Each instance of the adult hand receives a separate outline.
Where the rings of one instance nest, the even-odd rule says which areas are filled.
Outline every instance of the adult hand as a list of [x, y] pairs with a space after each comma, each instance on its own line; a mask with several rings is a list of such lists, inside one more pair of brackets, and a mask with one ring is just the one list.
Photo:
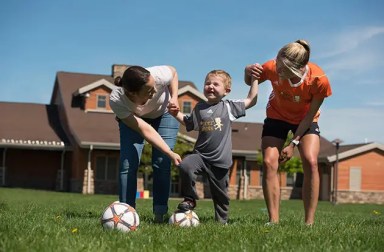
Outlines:
[[178, 101], [178, 97], [171, 97], [170, 101], [169, 99], [169, 104], [171, 104], [176, 108], [179, 110], [180, 110]]
[[180, 156], [178, 156], [180, 155], [172, 151], [170, 155], [170, 157], [173, 163], [177, 166], [179, 166], [182, 160]]
[[263, 72], [263, 68], [262, 67], [259, 63], [254, 63], [256, 64], [247, 65], [245, 69], [247, 75], [249, 75], [256, 79], [260, 79], [261, 73]]
[[173, 116], [177, 116], [177, 115], [180, 110], [180, 109], [177, 103], [176, 104], [171, 101], [170, 101], [167, 107], [168, 108], [168, 112]]
[[286, 161], [290, 160], [293, 155], [294, 147], [292, 144], [290, 144], [284, 148], [281, 152], [279, 159], [279, 162], [282, 163], [286, 162]]

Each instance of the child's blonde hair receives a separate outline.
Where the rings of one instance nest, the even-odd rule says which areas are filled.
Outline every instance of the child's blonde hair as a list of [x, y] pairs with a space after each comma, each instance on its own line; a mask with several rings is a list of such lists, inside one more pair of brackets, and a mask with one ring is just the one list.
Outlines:
[[308, 42], [304, 40], [300, 39], [292, 43], [290, 43], [286, 45], [280, 49], [277, 56], [277, 60], [281, 60], [283, 64], [295, 74], [300, 77], [302, 76], [302, 72], [301, 69], [306, 66], [309, 60], [310, 56], [310, 47]]
[[230, 75], [230, 74], [223, 70], [212, 70], [207, 74], [205, 79], [207, 80], [208, 77], [214, 75], [222, 77], [224, 81], [224, 87], [228, 89], [232, 88], [231, 87], [232, 79]]

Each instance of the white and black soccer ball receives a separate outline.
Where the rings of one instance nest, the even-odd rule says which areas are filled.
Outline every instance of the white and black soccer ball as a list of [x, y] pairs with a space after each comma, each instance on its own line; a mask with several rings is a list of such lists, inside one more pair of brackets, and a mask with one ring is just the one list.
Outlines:
[[194, 227], [199, 225], [200, 223], [198, 215], [193, 211], [192, 210], [184, 211], [178, 210], [174, 212], [169, 219], [169, 224], [178, 226], [183, 227]]
[[114, 229], [119, 230], [125, 232], [135, 231], [139, 225], [140, 221], [139, 216], [134, 208], [129, 205], [125, 203], [119, 202], [114, 202], [108, 206], [104, 211], [101, 217], [101, 223], [104, 229]]

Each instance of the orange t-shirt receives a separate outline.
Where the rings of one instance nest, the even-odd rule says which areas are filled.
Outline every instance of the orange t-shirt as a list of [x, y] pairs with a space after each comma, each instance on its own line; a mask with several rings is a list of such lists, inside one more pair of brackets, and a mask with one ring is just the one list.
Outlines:
[[[320, 67], [313, 63], [309, 62], [307, 65], [306, 74], [303, 76], [301, 85], [296, 86], [292, 86], [289, 80], [280, 80], [276, 70], [276, 60], [270, 60], [263, 64], [263, 72], [259, 80], [260, 83], [266, 80], [270, 80], [273, 88], [272, 92], [271, 92], [267, 106], [267, 117], [269, 118], [281, 120], [292, 124], [297, 125], [301, 122], [309, 110], [312, 99], [317, 98], [321, 99], [330, 96], [332, 92], [329, 81], [327, 77]], [[320, 115], [320, 111], [318, 111], [315, 116], [313, 121], [317, 122]]]

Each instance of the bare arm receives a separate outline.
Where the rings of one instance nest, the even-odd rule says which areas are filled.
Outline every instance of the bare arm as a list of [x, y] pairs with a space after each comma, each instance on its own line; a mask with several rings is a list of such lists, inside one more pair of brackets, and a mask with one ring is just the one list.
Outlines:
[[182, 112], [178, 112], [175, 117], [179, 122], [181, 124], [185, 126], [184, 118], [185, 116]]
[[246, 66], [244, 72], [244, 80], [247, 85], [251, 85], [252, 83], [252, 78], [259, 79], [263, 70], [262, 66], [260, 64], [256, 63], [255, 64], [251, 64]]
[[[304, 118], [300, 123], [292, 139], [293, 140], [298, 140], [298, 142], [305, 132], [310, 126], [313, 121], [313, 119], [320, 107], [324, 100], [324, 98], [320, 99], [313, 99], [310, 105], [310, 106], [309, 110]], [[280, 160], [282, 162], [284, 162], [288, 160], [293, 156], [293, 152], [295, 145], [291, 143], [282, 150]]]
[[310, 105], [310, 106], [309, 110], [304, 118], [300, 123], [293, 138], [295, 140], [300, 140], [301, 137], [310, 126], [313, 121], [313, 119], [320, 107], [324, 100], [324, 98], [322, 99], [313, 99]]
[[169, 102], [168, 106], [167, 109], [168, 107], [168, 112], [178, 120], [180, 124], [185, 125], [184, 118], [185, 115], [181, 112], [180, 111], [179, 107], [174, 104], [175, 103]]
[[254, 106], [257, 102], [258, 90], [258, 80], [254, 78], [252, 78], [252, 83], [247, 97], [244, 101], [245, 105], [246, 110], [247, 109]]
[[173, 78], [169, 86], [170, 95], [171, 95], [170, 103], [174, 104], [177, 108], [179, 108], [178, 101], [178, 76], [177, 72], [175, 68], [171, 66], [168, 66], [171, 70], [173, 74]]
[[161, 151], [165, 154], [172, 160], [175, 165], [179, 165], [181, 161], [181, 159], [179, 155], [171, 150], [170, 148], [154, 128], [142, 119], [132, 114], [126, 118], [122, 119], [123, 122], [129, 127], [137, 132], [142, 136], [143, 136], [146, 141], [156, 148]]

